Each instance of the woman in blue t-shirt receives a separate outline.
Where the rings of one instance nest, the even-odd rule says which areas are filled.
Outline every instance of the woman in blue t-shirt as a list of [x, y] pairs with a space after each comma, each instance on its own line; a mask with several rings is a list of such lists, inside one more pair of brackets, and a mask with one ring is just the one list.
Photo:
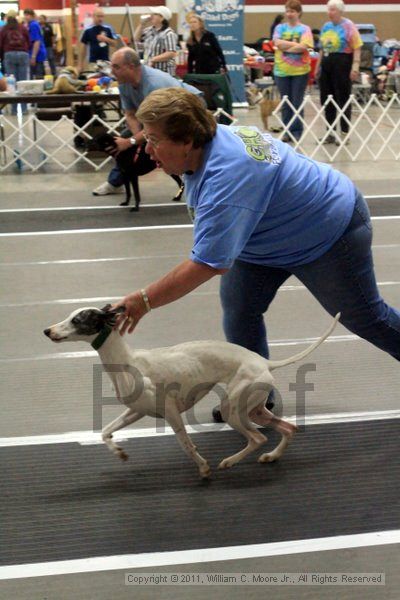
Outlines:
[[143, 124], [143, 135], [147, 142], [146, 150], [167, 174], [184, 174], [187, 202], [194, 221], [194, 240], [190, 257], [160, 279], [148, 285], [145, 290], [133, 292], [117, 303], [126, 309], [118, 324], [121, 333], [131, 332], [150, 307], [157, 308], [184, 296], [214, 276], [221, 275], [221, 296], [224, 330], [227, 340], [252, 350], [265, 357], [269, 356], [264, 316], [278, 290], [291, 275], [295, 275], [331, 315], [341, 312], [341, 324], [400, 361], [400, 312], [386, 304], [377, 288], [371, 251], [372, 231], [368, 207], [362, 195], [345, 175], [325, 164], [317, 162], [295, 151], [289, 146], [251, 127], [229, 127], [216, 124], [212, 116], [197, 97], [180, 88], [155, 90], [142, 103], [135, 117]]

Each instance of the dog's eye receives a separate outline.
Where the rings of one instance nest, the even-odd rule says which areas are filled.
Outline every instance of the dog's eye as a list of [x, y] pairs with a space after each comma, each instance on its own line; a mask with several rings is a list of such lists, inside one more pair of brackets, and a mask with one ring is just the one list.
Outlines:
[[78, 317], [74, 317], [71, 321], [71, 322], [73, 325], [77, 325], [79, 324], [79, 320]]

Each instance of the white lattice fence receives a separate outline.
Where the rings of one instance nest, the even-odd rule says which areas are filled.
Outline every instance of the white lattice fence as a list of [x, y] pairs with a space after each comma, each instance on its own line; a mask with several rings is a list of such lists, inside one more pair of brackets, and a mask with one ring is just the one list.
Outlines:
[[[400, 159], [400, 98], [395, 93], [388, 102], [382, 103], [375, 95], [371, 95], [366, 103], [360, 103], [354, 95], [349, 100], [352, 104], [353, 112], [352, 119], [349, 123], [349, 132], [344, 139], [337, 136], [337, 144], [324, 144], [328, 135], [335, 135], [335, 127], [339, 128], [340, 117], [345, 118], [346, 106], [341, 109], [334, 103], [333, 97], [326, 100], [336, 105], [337, 113], [335, 124], [328, 126], [324, 114], [324, 109], [315, 97], [307, 95], [301, 107], [296, 111], [285, 96], [273, 114], [283, 128], [278, 137], [282, 138], [286, 134], [290, 135], [289, 128], [295, 118], [302, 119], [304, 126], [304, 133], [299, 141], [293, 140], [293, 146], [310, 157], [325, 161], [346, 160], [357, 160]], [[124, 122], [123, 118], [118, 122], [108, 123], [95, 114], [83, 127], [77, 127], [65, 114], [57, 121], [42, 121], [32, 114], [21, 123], [4, 115], [0, 115], [0, 172], [15, 168], [35, 171], [48, 166], [65, 171], [73, 170], [79, 164], [93, 169], [97, 171], [110, 161], [110, 157], [96, 159], [88, 152], [75, 147], [74, 138], [79, 135], [88, 140], [92, 138], [90, 131], [93, 123], [101, 124], [111, 131], [116, 131]], [[280, 118], [280, 109], [287, 102], [294, 112], [292, 119], [285, 128]], [[304, 118], [300, 114], [304, 109]]]
[[64, 171], [68, 171], [76, 167], [78, 163], [87, 165], [95, 170], [99, 170], [112, 159], [108, 156], [96, 161], [88, 151], [75, 147], [74, 140], [78, 135], [88, 141], [92, 139], [91, 130], [93, 124], [100, 125], [111, 131], [115, 131], [125, 122], [124, 117], [118, 122], [110, 123], [101, 119], [98, 115], [94, 115], [84, 126], [79, 127], [70, 119], [64, 115], [57, 121], [44, 121], [37, 118], [35, 114], [31, 115], [21, 123], [17, 123], [15, 119], [8, 118], [4, 115], [0, 115], [0, 172], [15, 167], [19, 169], [25, 168], [32, 171], [36, 171], [50, 164], [54, 165]]
[[[287, 135], [291, 138], [294, 147], [310, 157], [332, 162], [336, 160], [357, 160], [400, 159], [400, 98], [397, 94], [393, 94], [389, 101], [384, 103], [380, 101], [373, 93], [365, 103], [361, 103], [353, 94], [342, 109], [337, 105], [330, 95], [323, 107], [313, 96], [306, 96], [300, 108], [296, 111], [285, 95], [273, 113], [282, 128], [279, 139]], [[289, 130], [296, 117], [303, 122], [304, 128], [303, 135], [299, 141], [295, 140]], [[330, 125], [326, 122], [324, 112], [325, 106], [330, 102], [336, 109], [336, 120]], [[285, 128], [279, 113], [286, 102], [293, 111], [293, 116]], [[350, 127], [348, 133], [343, 137], [337, 134], [340, 129], [340, 121], [342, 117]], [[351, 102], [352, 106], [352, 116], [351, 123], [347, 118], [345, 112]], [[328, 136], [335, 138], [335, 143], [327, 145]], [[300, 115], [304, 110], [304, 118]]]

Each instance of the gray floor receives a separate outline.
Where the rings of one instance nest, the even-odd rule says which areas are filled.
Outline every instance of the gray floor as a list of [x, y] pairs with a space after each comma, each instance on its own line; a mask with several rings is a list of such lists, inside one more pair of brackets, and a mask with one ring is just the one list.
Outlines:
[[[0, 438], [40, 436], [91, 431], [93, 424], [92, 386], [92, 365], [97, 362], [94, 356], [79, 356], [74, 353], [92, 350], [83, 344], [54, 346], [41, 334], [44, 327], [63, 318], [76, 307], [87, 305], [99, 306], [147, 283], [162, 274], [189, 254], [191, 238], [191, 228], [148, 229], [139, 227], [166, 224], [155, 204], [168, 204], [176, 189], [174, 182], [158, 171], [141, 179], [143, 218], [116, 207], [120, 197], [94, 198], [91, 189], [104, 180], [105, 173], [97, 173], [53, 174], [10, 173], [1, 177], [0, 210], [21, 212], [1, 212], [4, 235], [0, 235], [1, 279], [0, 314], [2, 318], [0, 371], [2, 384]], [[140, 572], [234, 572], [291, 573], [386, 572], [386, 587], [330, 586], [206, 586], [125, 587], [124, 583], [125, 569], [0, 581], [0, 598], [39, 599], [180, 598], [255, 598], [268, 593], [274, 598], [398, 598], [399, 578], [399, 545], [388, 545], [233, 560], [226, 560], [135, 569]], [[312, 376], [315, 390], [307, 395], [306, 415], [398, 410], [398, 364], [338, 326], [331, 341], [323, 345], [312, 358], [317, 367]], [[195, 339], [223, 339], [218, 298], [218, 282], [214, 279], [179, 302], [154, 312], [143, 320], [129, 341], [132, 346], [150, 348]], [[319, 336], [329, 323], [329, 317], [293, 277], [280, 292], [267, 318], [274, 359], [284, 357], [304, 349], [304, 341]], [[378, 280], [389, 303], [400, 306], [400, 232], [397, 219], [374, 219], [374, 253]], [[398, 162], [382, 160], [378, 162], [337, 162], [336, 167], [351, 176], [368, 196], [399, 195]], [[288, 385], [295, 377], [295, 367], [276, 372], [283, 413], [288, 416], [295, 414], [296, 404]], [[208, 424], [215, 398], [209, 397], [197, 408], [196, 420]], [[81, 231], [83, 207], [93, 207], [91, 219], [97, 229]], [[173, 206], [167, 218], [169, 224], [185, 222], [179, 208]], [[122, 411], [111, 405], [102, 412], [104, 422]], [[256, 121], [254, 112], [243, 113], [242, 122]], [[110, 230], [111, 219], [117, 219], [116, 228], [125, 224], [125, 229]], [[47, 210], [71, 206], [76, 210], [55, 212]], [[141, 428], [154, 426], [150, 419], [137, 424]], [[256, 515], [254, 523], [243, 523], [243, 527], [257, 527]], [[112, 395], [105, 381], [105, 395]], [[268, 505], [261, 505], [260, 511], [268, 511]], [[42, 212], [29, 210], [35, 208], [48, 209]]]

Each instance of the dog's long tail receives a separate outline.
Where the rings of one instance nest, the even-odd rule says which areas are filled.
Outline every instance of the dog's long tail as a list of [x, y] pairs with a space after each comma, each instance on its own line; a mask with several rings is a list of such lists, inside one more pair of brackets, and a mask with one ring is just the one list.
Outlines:
[[283, 360], [278, 361], [274, 361], [268, 360], [268, 365], [270, 370], [276, 369], [298, 361], [306, 357], [312, 352], [331, 334], [340, 318], [341, 313], [337, 313], [332, 323], [325, 333], [315, 342], [305, 350], [295, 355]]

